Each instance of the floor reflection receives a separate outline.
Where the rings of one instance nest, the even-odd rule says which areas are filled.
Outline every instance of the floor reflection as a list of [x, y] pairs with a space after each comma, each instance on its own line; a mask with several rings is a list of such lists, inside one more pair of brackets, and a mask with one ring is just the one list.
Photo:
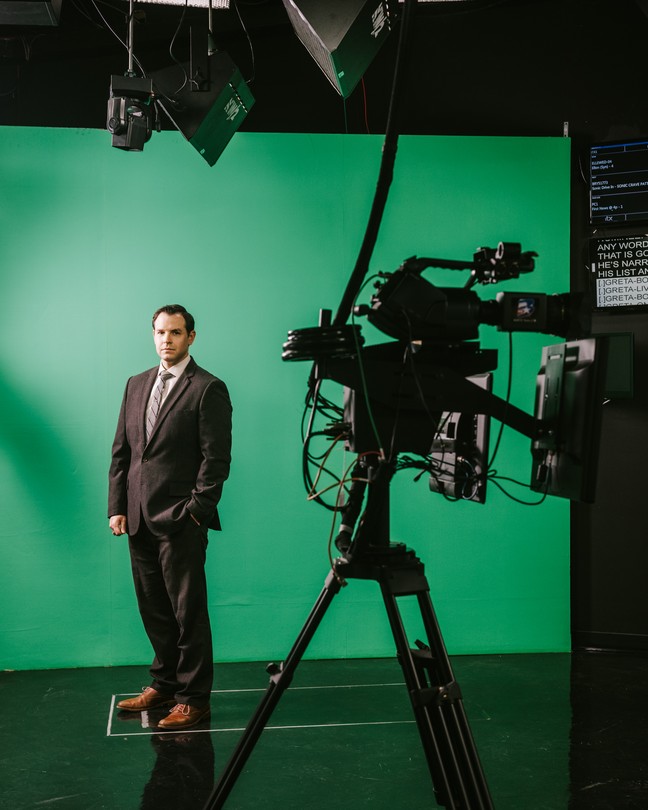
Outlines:
[[214, 784], [214, 750], [210, 732], [191, 731], [154, 734], [149, 739], [156, 756], [149, 780], [144, 788], [141, 799], [140, 810], [195, 810], [203, 807], [212, 792]]
[[[119, 712], [114, 706], [124, 690], [135, 688], [147, 674], [142, 667], [9, 672], [0, 673], [4, 704], [21, 710], [0, 714], [0, 761], [3, 773], [0, 810], [23, 810], [48, 806], [69, 810], [186, 810], [203, 808], [268, 684], [264, 663], [219, 664], [210, 720], [184, 731], [159, 733], [155, 726], [166, 710], [139, 714]], [[648, 806], [648, 707], [644, 692], [648, 677], [648, 654], [642, 653], [580, 653], [453, 656], [453, 666], [496, 810], [646, 810]], [[261, 803], [293, 810], [339, 807], [408, 808], [434, 807], [429, 774], [398, 664], [394, 659], [350, 660], [340, 661], [303, 661], [227, 801], [226, 810], [258, 810]]]

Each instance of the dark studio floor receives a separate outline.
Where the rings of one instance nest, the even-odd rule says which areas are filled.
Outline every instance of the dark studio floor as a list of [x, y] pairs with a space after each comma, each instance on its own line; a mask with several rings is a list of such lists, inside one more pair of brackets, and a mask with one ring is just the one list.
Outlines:
[[[59, 810], [156, 810], [202, 808], [236, 743], [267, 687], [265, 664], [218, 664], [211, 720], [183, 733], [155, 733], [155, 716], [121, 715], [114, 708], [115, 696], [136, 692], [148, 682], [144, 667], [0, 673], [0, 807], [4, 809], [41, 808]], [[644, 689], [648, 679], [648, 655], [580, 653], [566, 654], [453, 657], [452, 662], [496, 810], [618, 810], [648, 807], [648, 721]], [[302, 661], [290, 689], [284, 694], [225, 805], [228, 810], [258, 810], [262, 808], [435, 808], [431, 782], [400, 671], [395, 659], [335, 661]]]

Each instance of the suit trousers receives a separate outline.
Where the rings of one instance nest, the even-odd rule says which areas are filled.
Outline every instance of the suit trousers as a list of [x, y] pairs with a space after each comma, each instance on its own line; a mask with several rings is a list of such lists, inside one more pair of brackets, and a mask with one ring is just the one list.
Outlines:
[[153, 687], [159, 691], [174, 697], [177, 702], [202, 707], [209, 703], [213, 679], [213, 660], [211, 628], [209, 619], [205, 567], [207, 540], [207, 530], [188, 518], [179, 531], [169, 535], [157, 536], [152, 533], [142, 517], [137, 533], [129, 537], [131, 563], [138, 606], [145, 630], [152, 645], [155, 655], [150, 671]]

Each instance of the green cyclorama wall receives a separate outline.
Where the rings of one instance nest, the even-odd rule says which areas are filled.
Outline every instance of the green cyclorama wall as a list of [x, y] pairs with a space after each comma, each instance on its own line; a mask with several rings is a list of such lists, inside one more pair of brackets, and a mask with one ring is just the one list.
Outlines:
[[[285, 656], [321, 588], [329, 568], [327, 548], [331, 514], [307, 502], [301, 479], [300, 423], [309, 365], [281, 361], [281, 347], [289, 329], [316, 325], [319, 307], [336, 309], [360, 247], [376, 182], [383, 138], [360, 136], [238, 134], [212, 170], [177, 133], [156, 133], [141, 155], [112, 150], [109, 136], [102, 131], [2, 128], [0, 132], [3, 409], [0, 424], [0, 545], [0, 667], [17, 669], [143, 663], [151, 657], [133, 598], [126, 542], [109, 534], [105, 513], [106, 476], [114, 427], [126, 377], [156, 364], [149, 317], [158, 305], [180, 301], [197, 316], [195, 359], [228, 382], [234, 406], [234, 461], [222, 503], [223, 533], [211, 535], [208, 568], [217, 660], [271, 660]], [[392, 538], [412, 545], [425, 562], [435, 606], [450, 653], [568, 650], [568, 503], [554, 500], [536, 508], [522, 507], [491, 486], [486, 506], [446, 502], [410, 473], [400, 473], [393, 484]], [[478, 246], [513, 240], [540, 253], [536, 273], [500, 288], [557, 291], [568, 289], [568, 141], [564, 139], [440, 137], [401, 137], [393, 185], [371, 270], [390, 271], [411, 255], [469, 259]], [[354, 581], [337, 597], [308, 651], [308, 657], [383, 656], [394, 650], [376, 583]], [[531, 411], [541, 346], [552, 338], [515, 336], [513, 400]], [[529, 480], [529, 441], [507, 430], [496, 465], [501, 474]], [[506, 390], [507, 337], [482, 326], [483, 345], [502, 349], [496, 391]], [[441, 286], [463, 285], [466, 274], [429, 270], [425, 276]], [[493, 298], [498, 288], [478, 288], [481, 298]], [[342, 390], [331, 382], [326, 393], [341, 400]], [[383, 338], [365, 329], [371, 342]]]

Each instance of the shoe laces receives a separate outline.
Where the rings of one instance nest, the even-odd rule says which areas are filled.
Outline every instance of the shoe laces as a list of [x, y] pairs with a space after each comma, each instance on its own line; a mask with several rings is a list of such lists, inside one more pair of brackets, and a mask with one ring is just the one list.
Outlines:
[[177, 704], [171, 709], [170, 713], [174, 713], [181, 714], [188, 716], [191, 710], [191, 706], [187, 704]]

